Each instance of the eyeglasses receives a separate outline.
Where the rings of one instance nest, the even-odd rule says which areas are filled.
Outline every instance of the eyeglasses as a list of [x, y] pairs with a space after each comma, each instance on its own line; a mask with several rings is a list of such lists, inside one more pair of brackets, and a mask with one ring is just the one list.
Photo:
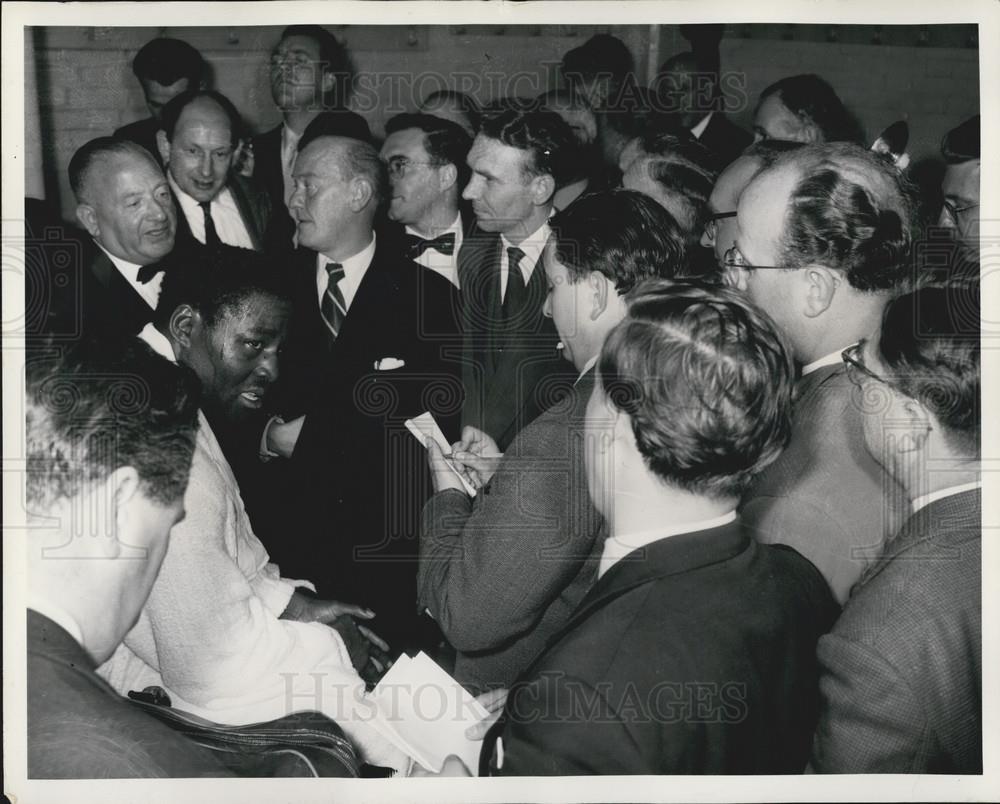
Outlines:
[[842, 351], [841, 356], [847, 370], [848, 379], [857, 387], [861, 388], [866, 380], [873, 380], [886, 385], [891, 385], [888, 379], [877, 374], [869, 369], [863, 362], [862, 353], [867, 339], [863, 339], [856, 344]]
[[957, 207], [946, 199], [943, 203], [943, 208], [952, 220], [957, 224], [959, 221], [958, 217], [960, 214], [979, 207], [979, 203], [970, 204], [962, 207]]
[[717, 235], [718, 227], [718, 221], [724, 219], [735, 217], [737, 214], [736, 210], [728, 212], [716, 213], [710, 215], [704, 226], [704, 230], [707, 237], [714, 242]]
[[733, 269], [739, 269], [747, 271], [760, 270], [787, 270], [787, 267], [783, 266], [754, 265], [749, 263], [736, 246], [734, 245], [724, 253], [723, 262], [726, 268]]
[[389, 177], [393, 179], [400, 179], [404, 177], [407, 171], [411, 166], [423, 165], [425, 166], [436, 165], [439, 163], [428, 161], [417, 161], [401, 156], [394, 156], [389, 159], [386, 164]]

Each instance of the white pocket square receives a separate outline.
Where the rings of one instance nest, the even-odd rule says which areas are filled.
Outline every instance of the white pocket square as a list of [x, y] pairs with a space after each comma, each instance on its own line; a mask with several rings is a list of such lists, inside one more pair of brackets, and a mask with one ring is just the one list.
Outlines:
[[375, 361], [374, 367], [376, 371], [387, 371], [405, 367], [405, 361], [394, 357], [386, 357], [379, 360]]

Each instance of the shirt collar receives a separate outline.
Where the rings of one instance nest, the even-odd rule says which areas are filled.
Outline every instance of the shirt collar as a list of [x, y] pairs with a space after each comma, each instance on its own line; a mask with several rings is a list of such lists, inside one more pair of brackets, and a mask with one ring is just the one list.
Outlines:
[[178, 363], [169, 339], [158, 330], [151, 321], [144, 326], [138, 336], [142, 340], [158, 354], [173, 363]]
[[703, 117], [691, 130], [692, 136], [696, 139], [700, 139], [707, 127], [714, 112], [711, 111]]
[[[456, 252], [457, 250], [458, 242], [461, 237], [462, 232], [461, 219], [460, 213], [457, 213], [454, 221], [449, 227], [441, 232], [438, 236], [442, 236], [453, 232], [456, 236]], [[410, 225], [405, 225], [405, 233], [419, 237], [423, 239], [431, 239], [425, 234], [420, 232]]]
[[606, 538], [597, 576], [602, 577], [612, 566], [634, 551], [667, 537], [717, 528], [735, 521], [737, 516], [735, 508], [722, 515], [704, 520], [682, 523], [644, 531], [613, 535]]
[[856, 344], [856, 342], [844, 346], [804, 366], [801, 371], [801, 376], [804, 377], [820, 368], [830, 365], [840, 364], [842, 361], [842, 352]]
[[63, 608], [39, 597], [35, 594], [28, 594], [27, 607], [55, 623], [66, 631], [79, 645], [83, 648], [83, 636], [81, 627], [74, 617]]
[[912, 505], [912, 510], [914, 514], [923, 508], [940, 499], [976, 489], [981, 488], [982, 484], [981, 479], [963, 484], [948, 487], [920, 496], [913, 500]]
[[130, 283], [135, 284], [138, 280], [138, 272], [142, 266], [122, 259], [116, 256], [106, 249], [102, 244], [95, 240], [95, 244], [105, 253], [118, 270]]
[[[202, 214], [202, 210], [198, 201], [181, 189], [174, 179], [168, 169], [167, 174], [167, 180], [179, 203], [184, 211], [186, 216], [193, 214]], [[225, 206], [232, 206], [228, 203], [229, 199], [229, 193], [228, 188], [224, 185], [216, 196], [212, 199], [210, 203], [216, 203]]]
[[[515, 247], [522, 249], [527, 260], [527, 270], [529, 277], [537, 264], [546, 243], [551, 233], [546, 220], [539, 228]], [[516, 246], [508, 240], [505, 235], [501, 234], [500, 239], [504, 255], [508, 249]], [[502, 264], [506, 267], [506, 259]]]
[[320, 259], [318, 265], [322, 267], [331, 262], [338, 262], [343, 266], [346, 279], [355, 286], [359, 284], [373, 259], [376, 246], [376, 235], [372, 231], [372, 238], [368, 245], [357, 253], [345, 259], [337, 261], [331, 259], [323, 254], [318, 255]]
[[577, 382], [582, 378], [595, 366], [600, 354], [594, 356], [589, 360], [588, 360], [583, 369], [580, 373], [578, 377]]

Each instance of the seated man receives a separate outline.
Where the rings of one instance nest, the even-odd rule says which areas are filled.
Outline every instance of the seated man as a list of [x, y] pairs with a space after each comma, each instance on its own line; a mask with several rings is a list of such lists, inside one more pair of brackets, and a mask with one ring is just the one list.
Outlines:
[[426, 505], [420, 543], [419, 604], [433, 615], [457, 655], [453, 676], [473, 691], [509, 686], [557, 629], [561, 628], [593, 582], [596, 566], [588, 557], [603, 544], [602, 519], [588, 500], [584, 464], [583, 416], [594, 382], [593, 366], [605, 336], [625, 315], [625, 295], [641, 280], [655, 276], [670, 277], [685, 270], [684, 242], [678, 227], [665, 211], [640, 193], [620, 190], [586, 196], [552, 220], [553, 235], [542, 257], [549, 290], [543, 313], [554, 320], [565, 356], [579, 376], [568, 399], [553, 404], [515, 437], [502, 460], [485, 458], [499, 452], [495, 441], [482, 431], [467, 426], [456, 449], [478, 483], [489, 483], [488, 491], [470, 500], [433, 445], [430, 449], [437, 493]]
[[861, 580], [832, 633], [819, 640], [822, 710], [810, 764], [816, 771], [838, 773], [924, 773], [979, 774], [983, 773], [982, 700], [982, 659], [980, 421], [980, 347], [978, 289], [926, 288], [891, 301], [876, 335], [843, 354], [865, 418], [864, 445], [905, 488], [913, 512], [877, 563]]
[[29, 515], [40, 519], [25, 531], [29, 590], [27, 620], [27, 771], [29, 779], [223, 776], [230, 775], [193, 743], [126, 703], [95, 673], [96, 665], [109, 657], [137, 619], [163, 560], [171, 527], [184, 516], [184, 500], [197, 428], [197, 383], [191, 374], [167, 363], [134, 338], [78, 347], [58, 361], [34, 360], [27, 363], [27, 500]]
[[[371, 728], [372, 711], [363, 697], [365, 684], [354, 668], [343, 638], [326, 623], [334, 623], [355, 649], [356, 663], [363, 668], [369, 659], [364, 637], [344, 613], [370, 619], [371, 611], [315, 599], [298, 591], [308, 583], [284, 579], [251, 529], [235, 479], [206, 416], [201, 417], [190, 483], [184, 502], [187, 518], [174, 529], [162, 571], [138, 622], [101, 672], [121, 693], [151, 685], [163, 686], [177, 707], [220, 723], [240, 724], [271, 720], [302, 709], [319, 711], [336, 720], [369, 763], [401, 767], [402, 759]], [[284, 340], [291, 307], [278, 274], [266, 260], [249, 251], [222, 249], [211, 256], [202, 252], [168, 271], [154, 323], [140, 334], [162, 356], [193, 368], [202, 383], [202, 412], [213, 419], [235, 420], [259, 408], [278, 373], [278, 354]]]
[[607, 519], [610, 534], [601, 553], [597, 582], [568, 621], [511, 690], [503, 719], [483, 744], [493, 772], [506, 775], [790, 773], [803, 770], [817, 713], [815, 642], [832, 624], [838, 611], [819, 572], [790, 547], [758, 545], [735, 514], [740, 494], [754, 474], [777, 457], [790, 435], [793, 364], [771, 322], [726, 287], [715, 290], [694, 284], [650, 280], [632, 293], [626, 317], [607, 337], [597, 364], [597, 381], [586, 411], [586, 467], [591, 500]]

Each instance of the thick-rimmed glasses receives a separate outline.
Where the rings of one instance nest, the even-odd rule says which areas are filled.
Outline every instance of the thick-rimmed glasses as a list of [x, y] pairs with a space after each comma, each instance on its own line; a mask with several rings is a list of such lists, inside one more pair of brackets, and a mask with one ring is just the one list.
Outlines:
[[417, 161], [401, 156], [394, 156], [387, 160], [386, 165], [388, 174], [391, 179], [399, 179], [403, 178], [410, 167], [421, 165], [426, 166], [435, 165], [439, 163], [428, 161]]
[[949, 201], [945, 200], [942, 205], [944, 210], [955, 224], [959, 224], [959, 215], [968, 211], [980, 207], [979, 203], [970, 204], [962, 207], [957, 207]]
[[704, 229], [706, 236], [710, 241], [714, 242], [718, 231], [718, 221], [721, 220], [736, 217], [737, 211], [724, 212], [711, 214], [705, 224]]
[[862, 340], [842, 351], [841, 356], [846, 367], [848, 379], [857, 387], [861, 388], [866, 380], [872, 380], [887, 385], [891, 385], [888, 379], [874, 372], [864, 364], [862, 354], [867, 339]]
[[787, 270], [786, 266], [755, 265], [750, 263], [743, 255], [735, 245], [725, 252], [723, 258], [723, 263], [726, 268], [733, 269], [738, 269], [747, 271], [760, 270]]

